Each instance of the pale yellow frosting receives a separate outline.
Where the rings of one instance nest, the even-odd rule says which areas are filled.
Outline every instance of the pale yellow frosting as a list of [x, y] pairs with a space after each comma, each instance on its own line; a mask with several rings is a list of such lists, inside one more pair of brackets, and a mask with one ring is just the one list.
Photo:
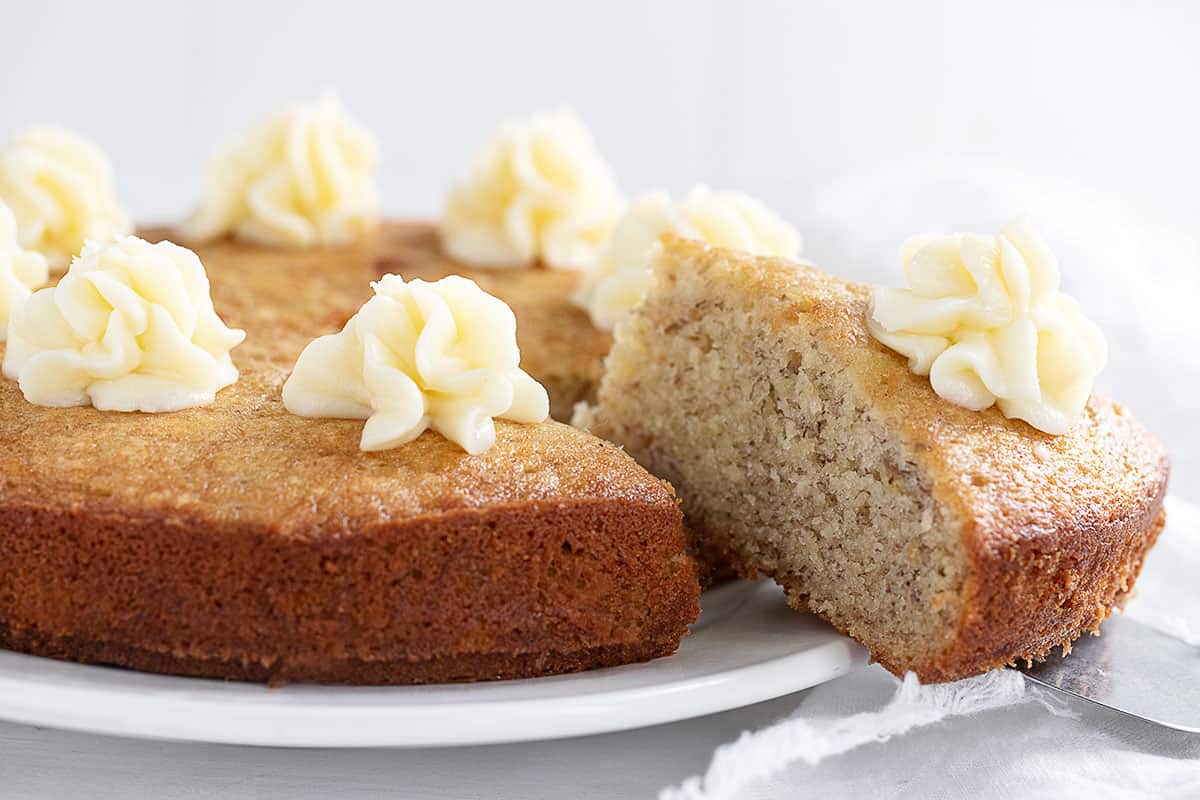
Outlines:
[[304, 349], [283, 389], [283, 402], [290, 412], [301, 416], [366, 419], [359, 446], [369, 452], [405, 445], [429, 428], [454, 441], [470, 454], [483, 453], [495, 443], [494, 417], [521, 422], [542, 422], [550, 413], [547, 390], [519, 368], [515, 315], [504, 302], [484, 292], [473, 281], [453, 275], [432, 283], [416, 279], [406, 283], [399, 275], [386, 275], [372, 286], [376, 293], [347, 323], [341, 332], [316, 339]]
[[795, 229], [757, 200], [739, 192], [714, 192], [703, 186], [696, 186], [681, 203], [673, 203], [664, 191], [653, 191], [639, 199], [618, 222], [606, 247], [595, 266], [589, 270], [573, 300], [588, 312], [597, 327], [610, 331], [641, 299], [651, 283], [649, 264], [661, 237], [668, 233], [684, 238], [701, 240], [718, 247], [740, 250], [756, 255], [796, 258], [801, 248], [801, 238]]
[[871, 333], [884, 344], [909, 358], [913, 373], [929, 376], [935, 393], [952, 403], [978, 411], [995, 404], [1007, 417], [1020, 419], [1049, 434], [1064, 434], [1081, 415], [1108, 352], [1101, 330], [1084, 316], [1074, 300], [1060, 291], [1059, 263], [1045, 242], [1026, 222], [1018, 220], [993, 237], [974, 234], [914, 237], [902, 247], [902, 259], [910, 289], [876, 287], [868, 322]]
[[22, 132], [0, 152], [0, 200], [10, 207], [16, 219], [19, 243], [26, 249], [37, 251], [45, 257], [51, 269], [57, 271], [64, 269], [89, 239], [106, 239], [131, 232], [129, 217], [118, 207], [113, 188], [113, 172], [109, 161], [96, 145], [71, 132], [51, 127], [35, 127]]
[[0, 342], [5, 341], [10, 309], [25, 300], [33, 290], [46, 283], [49, 275], [46, 259], [37, 251], [26, 250], [19, 244], [15, 217], [5, 203], [0, 202]]
[[34, 404], [58, 407], [92, 405], [101, 410], [167, 412], [211, 403], [219, 390], [236, 382], [238, 375], [229, 351], [244, 339], [244, 332], [227, 328], [214, 311], [206, 271], [194, 252], [169, 242], [150, 243], [130, 235], [104, 243], [88, 242], [57, 286], [39, 290], [11, 310], [3, 372], [6, 377], [17, 380], [26, 399]]
[[263, 121], [242, 139], [223, 149], [210, 162], [202, 204], [183, 229], [189, 238], [202, 241], [227, 235], [264, 245], [293, 247], [347, 244], [376, 228], [379, 218], [375, 173], [377, 146], [372, 135], [348, 117], [335, 97], [326, 94], [315, 104], [294, 106]]
[[442, 240], [447, 253], [460, 261], [481, 267], [502, 268], [529, 266], [539, 262], [552, 268], [583, 269], [590, 267], [623, 209], [623, 199], [610, 167], [600, 155], [588, 130], [573, 112], [563, 110], [535, 115], [528, 120], [505, 123], [474, 160], [468, 180], [451, 190], [442, 225]]

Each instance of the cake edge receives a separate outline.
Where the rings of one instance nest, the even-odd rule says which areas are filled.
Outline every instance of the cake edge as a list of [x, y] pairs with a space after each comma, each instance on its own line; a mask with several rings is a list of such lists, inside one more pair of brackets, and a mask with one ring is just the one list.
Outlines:
[[[144, 671], [271, 683], [410, 684], [534, 677], [647, 660], [674, 652], [699, 614], [698, 566], [684, 551], [680, 511], [674, 503], [587, 499], [454, 511], [442, 516], [367, 527], [350, 536], [289, 537], [235, 525], [192, 524], [157, 513], [102, 516], [77, 507], [32, 509], [0, 504], [0, 549], [7, 567], [0, 579], [0, 647], [69, 661], [122, 666]], [[442, 549], [470, 541], [472, 537], [490, 538], [499, 575], [445, 582], [428, 565], [442, 563]], [[221, 582], [226, 566], [273, 542], [270, 554], [290, 569], [248, 583], [246, 569]], [[389, 572], [378, 558], [386, 551], [420, 553], [415, 579]], [[584, 592], [580, 580], [595, 588], [590, 600], [545, 605], [555, 592]], [[421, 629], [429, 615], [449, 602], [460, 619], [441, 620], [431, 635]], [[492, 613], [497, 598], [512, 595], [529, 616]], [[614, 536], [613, 524], [628, 537], [609, 552], [593, 554], [590, 547]], [[307, 616], [322, 600], [350, 610], [346, 615]], [[638, 564], [624, 556], [644, 550], [646, 542], [656, 542], [657, 558]], [[354, 590], [352, 576], [389, 574], [390, 589], [368, 578]], [[181, 581], [162, 565], [201, 564]], [[614, 611], [624, 602], [640, 606], [640, 614], [622, 619]], [[45, 579], [66, 573], [72, 576], [66, 588]], [[511, 576], [532, 576], [523, 584], [503, 580], [506, 568]], [[375, 624], [380, 607], [395, 615]], [[273, 589], [288, 585], [282, 606]], [[350, 586], [330, 590], [328, 583], [340, 579]], [[89, 569], [63, 570], [64, 562]], [[104, 567], [124, 565], [116, 576]], [[475, 552], [462, 556], [479, 565]], [[559, 548], [565, 537], [577, 545]]]

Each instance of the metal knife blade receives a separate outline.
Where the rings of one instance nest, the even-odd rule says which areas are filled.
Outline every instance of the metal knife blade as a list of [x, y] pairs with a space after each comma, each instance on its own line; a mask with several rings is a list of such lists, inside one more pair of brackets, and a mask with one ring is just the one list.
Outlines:
[[1063, 657], [1053, 654], [1044, 661], [1022, 670], [1027, 678], [1041, 685], [1156, 724], [1182, 731], [1200, 734], [1200, 648], [1163, 633], [1120, 614], [1114, 614], [1101, 627], [1101, 637], [1083, 636], [1074, 643], [1070, 655]]

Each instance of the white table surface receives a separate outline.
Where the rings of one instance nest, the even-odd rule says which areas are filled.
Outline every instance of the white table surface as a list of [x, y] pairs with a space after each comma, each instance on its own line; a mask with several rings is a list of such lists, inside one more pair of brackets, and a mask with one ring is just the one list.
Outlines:
[[[112, 798], [304, 800], [308, 798], [473, 798], [516, 799], [653, 797], [660, 788], [704, 771], [715, 748], [736, 738], [742, 731], [760, 728], [807, 704], [821, 712], [878, 707], [892, 691], [891, 679], [873, 666], [828, 686], [706, 718], [628, 732], [530, 744], [420, 750], [294, 750], [136, 741], [0, 723], [0, 798]], [[822, 787], [827, 796], [859, 796], [856, 785], [884, 757], [894, 771], [893, 791], [876, 797], [907, 797], [929, 756], [951, 771], [942, 796], [953, 797], [970, 786], [979, 797], [1019, 786], [1024, 797], [1039, 797], [1026, 765], [1013, 762], [1014, 775], [972, 773], [975, 753], [968, 745], [954, 751], [954, 742], [978, 744], [986, 736], [1011, 741], [1028, 734], [1031, 723], [1042, 724], [1044, 711], [1017, 707], [948, 722], [822, 765], [802, 783], [813, 790]], [[1185, 771], [1190, 763], [1200, 790], [1200, 737], [1184, 735], [1077, 703], [1075, 720], [1054, 721], [1061, 729], [1029, 741], [1028, 755], [1054, 758], [1043, 737], [1068, 733], [1071, 726], [1102, 730], [1130, 756], [1158, 757]], [[939, 796], [926, 789], [921, 796]]]
[[707, 718], [629, 732], [531, 744], [423, 750], [338, 751], [330, 750], [293, 750], [135, 741], [0, 723], [0, 797], [73, 798], [152, 798], [187, 800], [203, 798], [365, 798], [378, 796], [424, 798], [569, 798], [650, 797], [662, 786], [703, 770], [713, 749], [749, 728], [758, 728], [791, 711], [796, 704], [796, 695]]

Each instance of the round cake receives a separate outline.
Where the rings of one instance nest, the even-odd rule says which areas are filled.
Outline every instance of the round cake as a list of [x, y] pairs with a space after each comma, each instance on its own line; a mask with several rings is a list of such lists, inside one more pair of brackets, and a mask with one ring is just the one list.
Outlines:
[[[474, 457], [432, 431], [392, 451], [365, 453], [358, 448], [361, 421], [294, 417], [283, 408], [280, 390], [302, 348], [317, 335], [333, 332], [370, 296], [369, 281], [390, 270], [421, 278], [413, 253], [431, 251], [429, 226], [391, 224], [357, 246], [278, 250], [224, 241], [196, 248], [210, 276], [214, 305], [224, 320], [248, 334], [233, 356], [242, 376], [210, 405], [167, 414], [101, 412], [89, 407], [47, 408], [28, 403], [14, 380], [0, 383], [0, 561], [0, 646], [40, 655], [170, 673], [246, 680], [390, 684], [525, 677], [638, 661], [672, 653], [698, 613], [698, 571], [685, 549], [680, 513], [672, 489], [637, 465], [616, 446], [558, 423], [520, 424], [497, 421], [497, 445]], [[525, 366], [556, 393], [551, 375], [593, 375], [605, 346], [598, 338], [585, 344], [575, 370], [573, 334], [551, 315], [523, 309], [517, 295], [484, 285], [516, 307]], [[555, 397], [560, 406], [586, 394], [589, 388], [562, 388]], [[527, 288], [534, 309], [543, 290], [532, 279]], [[521, 281], [515, 273], [495, 273], [497, 280]], [[542, 271], [552, 281], [575, 276]], [[150, 241], [168, 233], [146, 231]]]

